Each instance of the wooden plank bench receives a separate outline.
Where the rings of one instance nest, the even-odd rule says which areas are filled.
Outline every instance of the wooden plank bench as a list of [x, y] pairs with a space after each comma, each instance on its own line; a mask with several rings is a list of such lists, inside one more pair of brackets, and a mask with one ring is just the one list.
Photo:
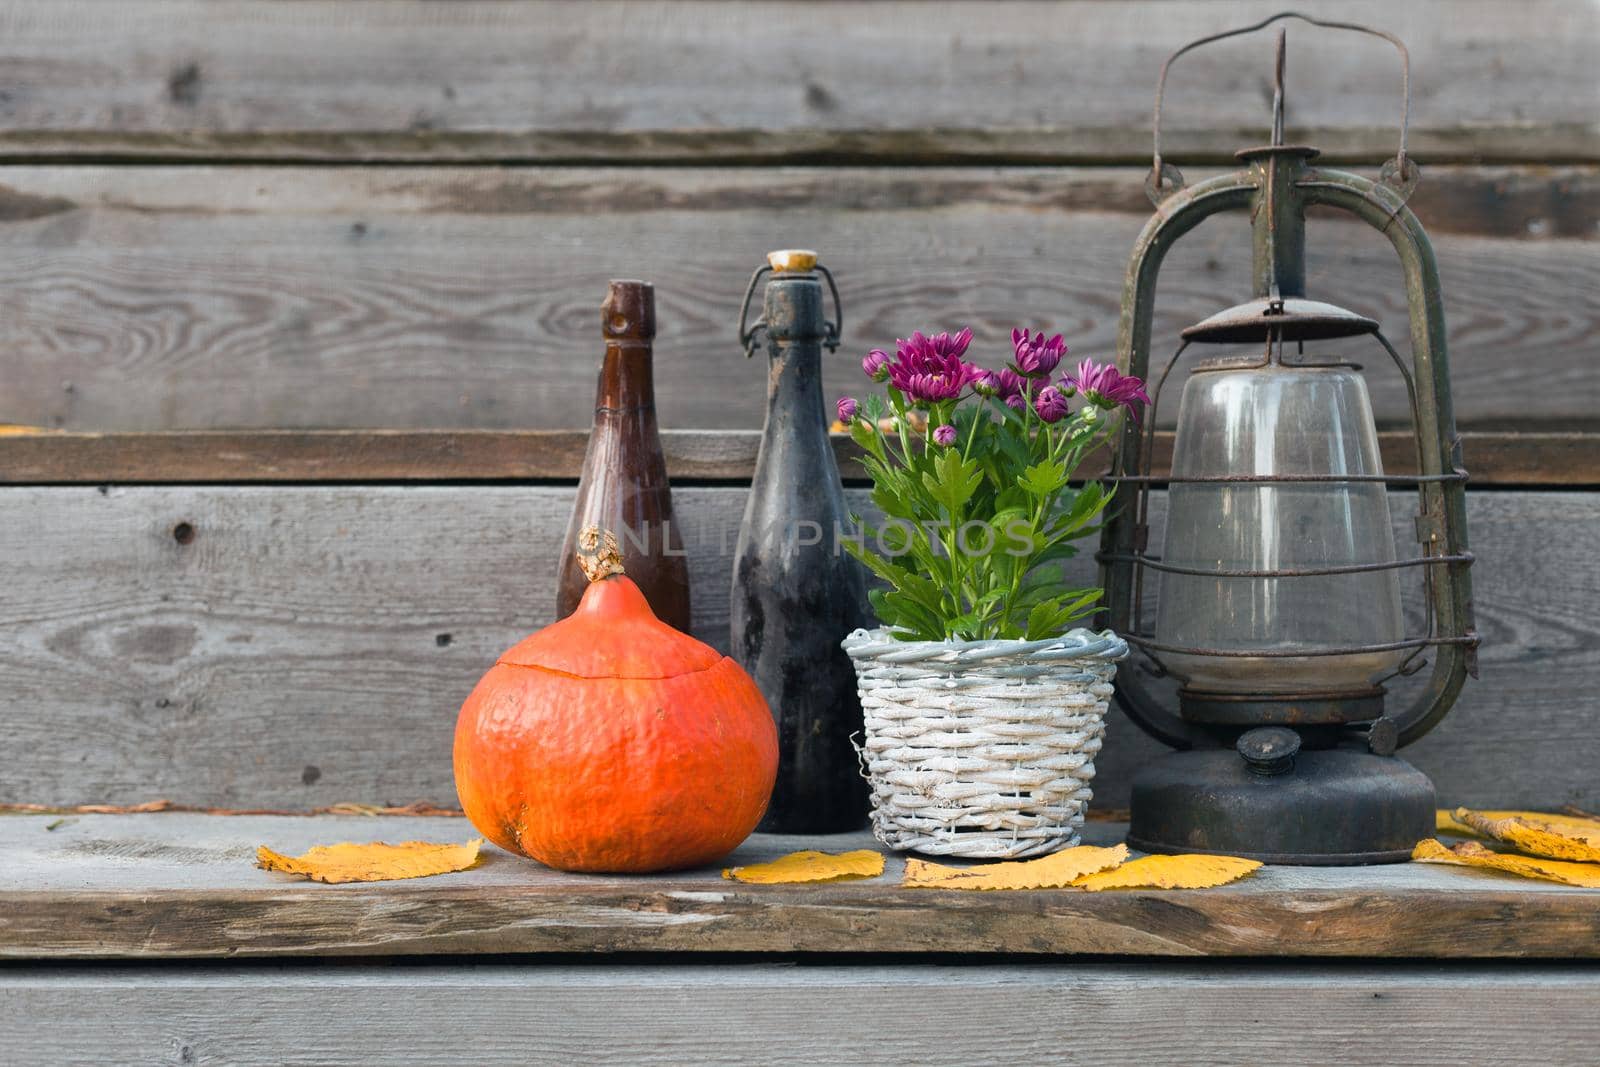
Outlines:
[[[1568, 1061], [1599, 1034], [1600, 971], [1545, 961], [1600, 957], [1600, 893], [1422, 864], [1336, 869], [1267, 867], [1235, 885], [1207, 891], [932, 891], [899, 888], [902, 859], [892, 855], [880, 880], [810, 886], [750, 886], [722, 879], [715, 868], [657, 876], [564, 876], [489, 846], [477, 869], [431, 879], [328, 887], [254, 869], [257, 843], [290, 852], [338, 840], [465, 840], [473, 831], [462, 818], [162, 815], [15, 815], [0, 821], [0, 959], [44, 961], [124, 960], [135, 964], [0, 967], [0, 1046], [24, 1062], [52, 1062], [62, 1049], [115, 1049], [119, 1061], [264, 1062], [370, 1063], [387, 1056], [494, 1063], [591, 1061], [641, 1063], [988, 1062], [1215, 1063], [1300, 1057], [1315, 1040], [1315, 1059], [1351, 1064]], [[792, 839], [756, 834], [728, 862], [761, 862], [793, 849], [876, 847], [867, 834]], [[1122, 836], [1120, 824], [1089, 822], [1085, 840], [1109, 844]], [[178, 970], [136, 964], [162, 959], [229, 960], [226, 970], [194, 962]], [[1217, 1025], [1242, 1008], [1267, 1027]], [[1416, 959], [1481, 961], [1470, 969], [1416, 965]], [[1290, 968], [1261, 965], [1259, 957], [1304, 961]]]
[[[290, 854], [337, 841], [466, 841], [478, 836], [465, 819], [351, 816], [278, 817], [159, 814], [0, 817], [0, 851], [10, 859], [0, 877], [0, 959], [151, 959], [535, 953], [812, 953], [909, 956], [990, 953], [1029, 956], [1549, 959], [1600, 958], [1600, 892], [1428, 864], [1343, 868], [1266, 867], [1238, 883], [1209, 891], [937, 891], [900, 888], [904, 857], [890, 852], [882, 878], [823, 885], [747, 885], [720, 877], [719, 867], [650, 877], [564, 875], [488, 845], [477, 868], [448, 876], [332, 887], [255, 869], [257, 844]], [[753, 836], [726, 861], [733, 865], [764, 862], [798, 849], [886, 851], [863, 832], [815, 837]], [[1090, 821], [1083, 839], [1092, 844], [1116, 844], [1127, 829], [1121, 823]]]

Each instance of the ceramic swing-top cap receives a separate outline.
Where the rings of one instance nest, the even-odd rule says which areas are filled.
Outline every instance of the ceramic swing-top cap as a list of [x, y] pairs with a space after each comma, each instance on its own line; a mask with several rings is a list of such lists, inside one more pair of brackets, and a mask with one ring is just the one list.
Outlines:
[[818, 261], [818, 253], [812, 250], [798, 249], [786, 249], [769, 252], [767, 256], [768, 263], [774, 273], [800, 273], [809, 272], [815, 269]]

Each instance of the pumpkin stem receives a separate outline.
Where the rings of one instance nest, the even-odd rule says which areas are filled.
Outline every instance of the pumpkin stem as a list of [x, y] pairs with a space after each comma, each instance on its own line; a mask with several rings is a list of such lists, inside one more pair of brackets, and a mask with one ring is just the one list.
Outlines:
[[577, 554], [578, 562], [589, 582], [594, 583], [612, 575], [624, 575], [622, 556], [617, 540], [611, 531], [602, 529], [596, 525], [588, 525], [579, 533]]

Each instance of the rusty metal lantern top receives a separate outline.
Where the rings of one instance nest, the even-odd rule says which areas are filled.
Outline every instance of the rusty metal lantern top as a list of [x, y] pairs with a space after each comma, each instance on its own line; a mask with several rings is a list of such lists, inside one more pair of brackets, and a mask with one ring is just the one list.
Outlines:
[[1310, 340], [1326, 340], [1377, 333], [1380, 327], [1377, 321], [1331, 304], [1299, 298], [1275, 299], [1267, 297], [1249, 301], [1216, 313], [1182, 331], [1181, 336], [1184, 341], [1216, 344], [1258, 343], [1273, 339], [1294, 343]]
[[[1102, 619], [1146, 655], [1146, 669], [1120, 672], [1118, 702], [1143, 730], [1179, 749], [1223, 747], [1234, 764], [1242, 729], [1322, 722], [1333, 725], [1300, 730], [1310, 749], [1334, 749], [1354, 731], [1365, 740], [1363, 758], [1419, 739], [1447, 713], [1467, 675], [1477, 673], [1463, 494], [1466, 477], [1451, 408], [1440, 284], [1432, 248], [1418, 220], [1404, 204], [1420, 176], [1404, 145], [1409, 112], [1409, 60], [1403, 43], [1388, 33], [1287, 13], [1185, 45], [1164, 63], [1156, 96], [1153, 163], [1145, 188], [1158, 209], [1136, 242], [1126, 280], [1118, 341], [1118, 369], [1151, 382], [1152, 409], [1142, 425], [1124, 425], [1109, 482], [1123, 484], [1135, 494], [1106, 521], [1099, 558], [1107, 602]], [[1174, 570], [1148, 551], [1150, 485], [1183, 482], [1374, 482], [1418, 487], [1417, 557], [1373, 565], [1211, 573], [1220, 578], [1291, 578], [1376, 569], [1409, 569], [1422, 574], [1426, 603], [1425, 633], [1381, 646], [1359, 644], [1362, 634], [1352, 633], [1348, 646], [1317, 651], [1312, 656], [1404, 650], [1403, 674], [1420, 672], [1425, 651], [1434, 654], [1433, 672], [1423, 693], [1402, 711], [1385, 712], [1380, 687], [1352, 701], [1348, 694], [1310, 693], [1218, 705], [1167, 710], [1147, 680], [1163, 673], [1162, 654], [1229, 656], [1227, 649], [1165, 648], [1143, 627], [1143, 587], [1146, 571]], [[1202, 363], [1195, 372], [1355, 365], [1290, 362], [1284, 352], [1308, 341], [1371, 335], [1395, 363], [1406, 383], [1417, 454], [1416, 475], [1228, 475], [1184, 478], [1153, 474], [1154, 427], [1163, 384], [1192, 344], [1260, 344], [1259, 358]], [[1376, 179], [1314, 166], [1317, 149], [1284, 143], [1285, 33], [1278, 33], [1271, 143], [1237, 153], [1242, 169], [1186, 187], [1181, 173], [1160, 155], [1160, 117], [1167, 73], [1174, 59], [1203, 44], [1258, 30], [1285, 19], [1374, 35], [1394, 44], [1402, 59], [1404, 104], [1399, 150]], [[1153, 375], [1150, 356], [1155, 286], [1165, 255], [1183, 235], [1214, 213], [1248, 211], [1253, 233], [1253, 298], [1184, 329], [1178, 351]], [[1331, 207], [1362, 219], [1388, 237], [1403, 267], [1410, 318], [1410, 359], [1402, 357], [1371, 317], [1306, 297], [1305, 286], [1305, 213], [1312, 206]], [[1354, 832], [1349, 841], [1312, 833], [1278, 851], [1323, 855], [1303, 862], [1364, 862], [1396, 858], [1408, 828]], [[1327, 778], [1306, 781], [1334, 789], [1323, 798], [1330, 806], [1382, 791], [1337, 769]], [[1263, 828], [1292, 816], [1265, 803], [1229, 814], [1242, 826], [1256, 818]], [[1169, 776], [1162, 786], [1202, 794], [1193, 762]], [[1411, 815], [1416, 817], [1422, 791], [1401, 783]], [[1310, 751], [1299, 758], [1309, 766], [1336, 754]], [[1376, 800], [1369, 808], [1380, 823], [1387, 812]]]

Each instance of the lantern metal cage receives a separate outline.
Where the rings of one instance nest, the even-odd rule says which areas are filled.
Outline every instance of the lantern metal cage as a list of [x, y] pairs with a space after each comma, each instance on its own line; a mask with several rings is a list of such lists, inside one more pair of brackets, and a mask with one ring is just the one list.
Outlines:
[[[1149, 851], [1226, 853], [1294, 863], [1360, 863], [1404, 860], [1417, 840], [1434, 832], [1432, 783], [1393, 752], [1423, 736], [1445, 716], [1477, 661], [1463, 492], [1467, 478], [1451, 407], [1440, 283], [1431, 244], [1406, 202], [1420, 175], [1405, 146], [1410, 103], [1409, 57], [1402, 42], [1385, 32], [1288, 13], [1186, 44], [1163, 64], [1156, 96], [1153, 163], [1146, 187], [1158, 210], [1136, 242], [1126, 279], [1118, 342], [1118, 369], [1151, 382], [1148, 417], [1123, 427], [1108, 481], [1126, 493], [1105, 523], [1099, 557], [1107, 601], [1103, 619], [1143, 655], [1141, 664], [1118, 675], [1118, 702], [1136, 725], [1179, 751], [1150, 763], [1133, 784], [1130, 843]], [[1399, 151], [1376, 180], [1313, 165], [1318, 149], [1284, 143], [1285, 32], [1278, 32], [1271, 144], [1237, 152], [1242, 169], [1184, 188], [1182, 175], [1160, 156], [1160, 122], [1168, 70], [1178, 57], [1204, 44], [1257, 31], [1285, 19], [1378, 36], [1394, 45], [1401, 57], [1404, 104]], [[1155, 431], [1164, 384], [1195, 345], [1259, 344], [1259, 355], [1195, 364], [1190, 375], [1284, 368], [1361, 367], [1346, 361], [1307, 360], [1306, 341], [1369, 336], [1395, 364], [1405, 385], [1416, 453], [1416, 473], [1223, 474], [1186, 476], [1155, 471]], [[1151, 488], [1189, 483], [1416, 486], [1418, 554], [1395, 560], [1259, 569], [1211, 569], [1175, 564], [1150, 551]], [[1394, 640], [1292, 649], [1219, 647], [1162, 642], [1145, 624], [1147, 573], [1271, 581], [1390, 570], [1420, 574], [1424, 604], [1422, 632]], [[1168, 250], [1203, 219], [1227, 210], [1250, 212], [1255, 298], [1184, 329], [1177, 349], [1152, 379], [1150, 353], [1156, 280]], [[1410, 366], [1372, 318], [1305, 297], [1306, 208], [1320, 205], [1354, 215], [1387, 236], [1403, 268], [1410, 319]], [[1378, 655], [1398, 657], [1392, 672], [1358, 687], [1223, 693], [1180, 688], [1177, 713], [1154, 691], [1153, 679], [1184, 676], [1168, 660]], [[1434, 660], [1427, 686], [1401, 711], [1386, 709], [1384, 683], [1423, 670], [1430, 649]]]

